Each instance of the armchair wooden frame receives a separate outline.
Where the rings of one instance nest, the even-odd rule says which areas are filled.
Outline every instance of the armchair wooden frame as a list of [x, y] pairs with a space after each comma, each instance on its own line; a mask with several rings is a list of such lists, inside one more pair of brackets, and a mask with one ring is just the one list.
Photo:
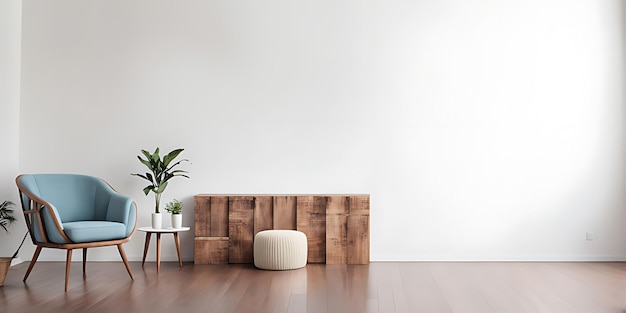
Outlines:
[[[83, 272], [83, 276], [86, 276], [87, 249], [91, 248], [109, 246], [117, 246], [120, 255], [123, 261], [131, 280], [135, 280], [124, 250], [122, 244], [129, 241], [136, 228], [136, 219], [131, 232], [126, 238], [114, 240], [82, 243], [73, 243], [65, 233], [61, 227], [60, 221], [56, 218], [51, 209], [51, 205], [44, 200], [28, 191], [19, 180], [19, 175], [16, 181], [19, 191], [20, 200], [25, 218], [25, 221], [32, 241], [36, 248], [28, 268], [23, 279], [25, 283], [43, 248], [47, 248], [67, 250], [65, 278], [65, 291], [67, 291], [73, 249], [83, 249], [83, 261], [82, 266]], [[50, 242], [46, 234], [45, 227], [56, 227], [59, 232], [68, 243], [61, 244]], [[54, 219], [54, 225], [45, 225], [42, 215], [42, 210], [47, 210]], [[41, 242], [37, 242], [33, 227], [37, 227], [42, 238]], [[106, 180], [105, 183], [115, 191], [115, 190]], [[23, 196], [27, 196], [28, 200], [24, 199]], [[136, 212], [136, 204], [133, 201]]]

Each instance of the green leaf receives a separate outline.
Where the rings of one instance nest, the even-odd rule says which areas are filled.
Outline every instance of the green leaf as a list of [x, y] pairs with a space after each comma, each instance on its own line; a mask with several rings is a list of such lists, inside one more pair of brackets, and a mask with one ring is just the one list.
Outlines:
[[155, 162], [156, 162], [160, 161], [159, 150], [158, 146], [155, 150], [156, 151], [152, 154], [151, 159]]
[[184, 149], [175, 149], [167, 154], [164, 158], [163, 161], [165, 169], [166, 168], [169, 166], [170, 162], [174, 160]]
[[151, 185], [148, 186], [143, 189], [143, 191], [146, 196], [148, 195], [150, 191], [154, 190], [154, 187]]
[[152, 155], [146, 150], [141, 150], [141, 151], [148, 160], [151, 159]]
[[175, 163], [166, 170], [168, 171], [172, 169], [178, 165], [183, 162], [187, 162], [190, 160], [186, 159], [183, 159], [179, 160], [179, 161]]
[[135, 173], [131, 173], [131, 175], [140, 177], [151, 182], [152, 182], [152, 180], [145, 176], [140, 174]]
[[156, 191], [154, 192], [157, 193], [162, 193], [166, 188], [168, 184], [167, 182], [162, 182], [158, 187]]
[[152, 167], [151, 162], [150, 162], [147, 160], [142, 159], [140, 156], [137, 156], [137, 157], [142, 164], [143, 164], [150, 169], [152, 169]]

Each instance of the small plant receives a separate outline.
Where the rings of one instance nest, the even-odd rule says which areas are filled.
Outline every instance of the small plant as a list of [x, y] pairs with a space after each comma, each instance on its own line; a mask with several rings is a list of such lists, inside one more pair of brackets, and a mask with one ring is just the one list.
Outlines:
[[144, 174], [132, 173], [131, 175], [140, 177], [148, 181], [150, 184], [143, 189], [146, 196], [152, 191], [155, 195], [155, 213], [160, 213], [160, 199], [168, 184], [168, 181], [172, 178], [178, 176], [189, 178], [184, 170], [174, 170], [174, 168], [183, 162], [187, 162], [190, 160], [182, 159], [174, 163], [172, 163], [184, 149], [176, 149], [170, 152], [161, 158], [159, 155], [159, 150], [158, 146], [152, 154], [145, 150], [141, 150], [142, 154], [147, 158], [143, 159], [141, 156], [137, 156], [140, 162], [146, 166], [151, 171]]
[[[8, 233], [8, 229], [12, 223], [16, 221], [16, 219], [13, 215], [13, 208], [15, 204], [10, 201], [5, 201], [0, 204], [0, 227]], [[29, 235], [27, 231], [15, 253], [11, 257], [12, 259], [17, 257], [19, 251], [23, 245], [27, 235]]]
[[173, 199], [173, 200], [166, 204], [166, 211], [167, 211], [172, 214], [181, 214], [182, 212], [183, 207], [183, 203], [176, 199]]

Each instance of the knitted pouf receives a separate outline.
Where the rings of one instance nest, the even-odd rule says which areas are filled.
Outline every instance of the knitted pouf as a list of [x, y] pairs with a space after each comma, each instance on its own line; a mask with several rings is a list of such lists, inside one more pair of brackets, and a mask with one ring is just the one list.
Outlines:
[[288, 270], [301, 268], [305, 266], [307, 262], [307, 240], [306, 235], [302, 232], [291, 230], [265, 230], [257, 233], [254, 239], [253, 253], [254, 263], [257, 268], [269, 270]]

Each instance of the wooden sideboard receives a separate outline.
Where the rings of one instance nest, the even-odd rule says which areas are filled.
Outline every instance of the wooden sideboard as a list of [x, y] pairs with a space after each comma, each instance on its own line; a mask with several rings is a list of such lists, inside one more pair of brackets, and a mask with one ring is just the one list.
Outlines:
[[370, 195], [218, 195], [200, 194], [194, 196], [195, 215], [194, 264], [253, 263], [253, 243], [254, 237], [258, 231], [276, 229], [297, 230], [305, 233], [308, 241], [308, 263], [345, 264], [368, 264], [370, 255], [370, 212]]

